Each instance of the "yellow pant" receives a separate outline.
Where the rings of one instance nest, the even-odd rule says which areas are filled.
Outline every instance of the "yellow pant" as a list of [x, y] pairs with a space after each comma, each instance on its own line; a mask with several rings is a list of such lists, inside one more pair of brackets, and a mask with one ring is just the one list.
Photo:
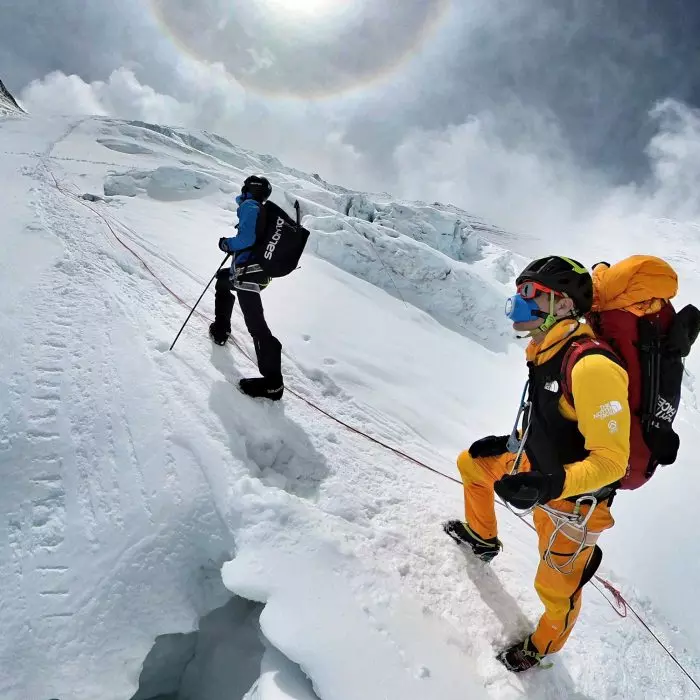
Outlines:
[[[550, 567], [543, 559], [555, 527], [549, 515], [541, 509], [536, 509], [533, 516], [539, 540], [540, 563], [535, 580], [535, 588], [544, 606], [545, 610], [531, 639], [534, 645], [541, 654], [555, 653], [563, 647], [575, 624], [581, 607], [581, 590], [594, 574], [600, 562], [601, 553], [599, 548], [591, 546], [585, 548], [571, 566], [564, 567], [579, 545], [560, 532], [555, 539], [552, 547], [553, 561], [568, 572], [563, 574]], [[497, 526], [493, 484], [503, 476], [510, 473], [513, 467], [514, 455], [509, 453], [497, 457], [473, 459], [466, 450], [459, 455], [457, 462], [464, 486], [466, 520], [473, 531], [485, 540], [497, 536]], [[587, 523], [590, 533], [599, 533], [613, 526], [614, 522], [607, 503], [597, 506]], [[573, 512], [574, 504], [564, 500], [555, 500], [548, 504], [551, 508], [568, 513]], [[529, 471], [531, 466], [524, 456], [519, 471]], [[588, 505], [581, 509], [587, 513]]]

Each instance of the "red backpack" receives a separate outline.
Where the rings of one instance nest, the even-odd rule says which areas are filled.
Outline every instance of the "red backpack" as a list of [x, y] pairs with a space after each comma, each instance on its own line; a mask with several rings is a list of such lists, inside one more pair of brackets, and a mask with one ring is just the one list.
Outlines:
[[[601, 299], [601, 295], [596, 294], [598, 304], [594, 303], [594, 310], [587, 315], [587, 321], [595, 331], [597, 338], [583, 338], [572, 343], [562, 362], [562, 382], [565, 399], [574, 406], [571, 390], [571, 373], [577, 361], [586, 354], [612, 354], [629, 375], [629, 401], [631, 413], [630, 454], [628, 470], [620, 485], [621, 489], [635, 489], [646, 483], [653, 475], [658, 465], [669, 465], [675, 462], [681, 441], [672, 426], [680, 401], [684, 361], [700, 331], [700, 311], [690, 304], [677, 313], [672, 304], [654, 289], [655, 280], [652, 272], [662, 265], [676, 278], [670, 266], [660, 259], [635, 256], [604, 270], [611, 273], [611, 286], [624, 291], [613, 299]], [[641, 315], [640, 303], [646, 303], [658, 310]], [[633, 300], [624, 308], [605, 308], [618, 305]]]

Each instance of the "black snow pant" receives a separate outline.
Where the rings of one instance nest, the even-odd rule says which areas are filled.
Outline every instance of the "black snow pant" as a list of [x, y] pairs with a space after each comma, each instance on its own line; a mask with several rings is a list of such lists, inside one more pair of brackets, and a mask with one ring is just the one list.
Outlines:
[[[231, 333], [231, 317], [237, 293], [246, 326], [253, 340], [260, 374], [274, 384], [282, 384], [281, 359], [281, 344], [277, 338], [273, 336], [265, 320], [261, 297], [259, 293], [233, 289], [230, 268], [219, 270], [215, 290], [215, 323], [218, 329]], [[259, 284], [262, 289], [269, 284], [270, 278], [263, 273], [245, 274], [244, 281]]]

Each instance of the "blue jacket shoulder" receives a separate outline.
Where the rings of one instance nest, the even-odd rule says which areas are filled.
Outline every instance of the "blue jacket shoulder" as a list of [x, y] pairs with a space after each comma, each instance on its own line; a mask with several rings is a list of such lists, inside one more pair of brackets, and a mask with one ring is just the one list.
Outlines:
[[258, 202], [252, 199], [249, 199], [242, 202], [238, 209], [238, 215], [239, 223], [237, 236], [226, 239], [229, 250], [234, 251], [239, 251], [254, 245], [256, 238], [256, 229], [261, 206]]

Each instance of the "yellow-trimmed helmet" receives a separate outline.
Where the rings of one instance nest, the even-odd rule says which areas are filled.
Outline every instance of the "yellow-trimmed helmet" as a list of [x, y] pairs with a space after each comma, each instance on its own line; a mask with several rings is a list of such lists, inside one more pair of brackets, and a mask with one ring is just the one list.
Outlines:
[[573, 300], [579, 313], [584, 314], [591, 310], [593, 299], [593, 285], [590, 273], [582, 264], [573, 259], [562, 256], [550, 256], [532, 261], [520, 274], [515, 282], [518, 286], [528, 281], [536, 282], [550, 290], [564, 294]]

